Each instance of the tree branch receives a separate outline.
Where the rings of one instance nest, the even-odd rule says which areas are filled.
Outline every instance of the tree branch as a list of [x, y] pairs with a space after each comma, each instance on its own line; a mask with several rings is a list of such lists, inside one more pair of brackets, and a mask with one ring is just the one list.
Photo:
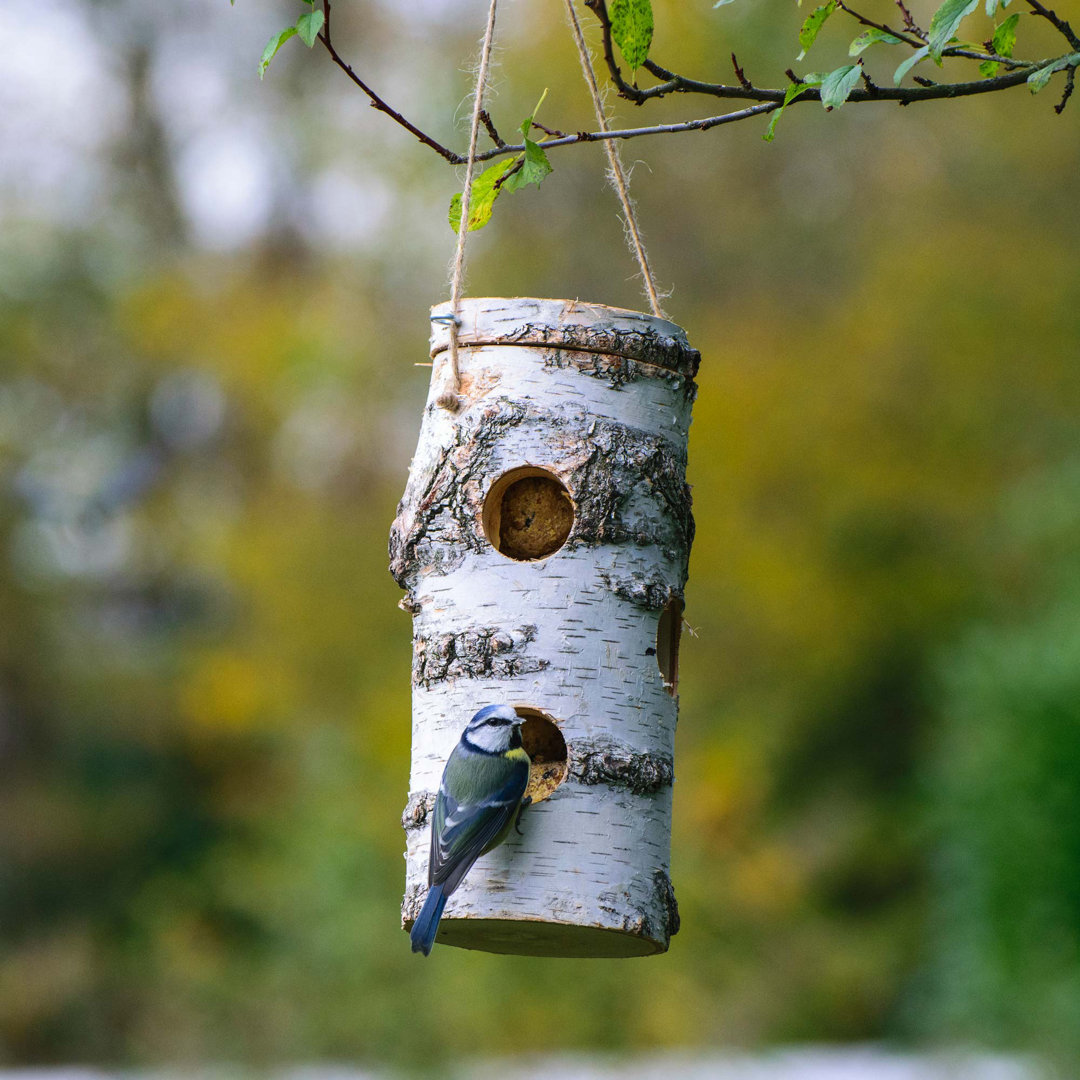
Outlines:
[[874, 22], [849, 7], [841, 0], [837, 0], [837, 6], [846, 13], [851, 16], [862, 25], [879, 30], [892, 36], [915, 48], [919, 48], [927, 42], [920, 37], [914, 37], [900, 31], [895, 30], [883, 23]]
[[504, 141], [499, 134], [490, 116], [489, 112], [485, 109], [479, 110], [479, 119], [483, 124], [489, 136], [496, 147], [502, 147], [506, 145]]
[[[677, 133], [697, 130], [704, 131], [720, 125], [768, 113], [779, 107], [783, 97], [782, 92], [778, 101], [771, 100], [738, 111], [681, 123], [656, 125], [647, 127], [591, 132], [583, 132], [545, 140], [539, 144], [545, 150], [582, 143], [601, 141], [607, 139], [627, 139], [648, 135]], [[524, 144], [515, 144], [489, 150], [476, 155], [476, 161], [484, 161], [508, 154], [521, 153], [525, 150]]]
[[[697, 130], [704, 131], [724, 124], [766, 114], [783, 105], [785, 91], [754, 88], [753, 95], [762, 103], [721, 115], [685, 122], [599, 132], [582, 132], [541, 142], [540, 146], [546, 150], [579, 143], [599, 141], [608, 138], [627, 139], [650, 135], [679, 133]], [[963, 97], [995, 92], [1025, 83], [1029, 73], [1024, 69], [993, 78], [964, 83], [942, 84], [933, 83], [925, 87], [903, 88], [873, 86], [852, 90], [848, 102], [893, 101], [903, 105], [924, 101]], [[524, 143], [489, 150], [477, 155], [476, 161], [485, 161], [507, 154], [524, 152]], [[790, 103], [789, 107], [808, 101], [821, 101], [820, 89], [811, 88]]]
[[[604, 0], [582, 0], [600, 22], [604, 60], [610, 80], [621, 97], [637, 105], [672, 94], [693, 94], [759, 103], [731, 112], [684, 122], [567, 135], [534, 122], [533, 126], [551, 136], [540, 144], [544, 150], [606, 139], [627, 139], [650, 135], [709, 130], [715, 127], [769, 113], [784, 104], [786, 90], [754, 86], [732, 53], [732, 62], [739, 85], [704, 82], [678, 74], [647, 58], [641, 67], [659, 81], [654, 86], [642, 88], [625, 80], [615, 55], [610, 17]], [[986, 53], [957, 46], [944, 49], [942, 55], [1000, 64], [1008, 73], [975, 81], [938, 83], [916, 77], [917, 86], [878, 86], [863, 73], [862, 85], [850, 92], [846, 102], [891, 101], [901, 105], [994, 93], [1025, 83], [1032, 69], [1051, 63], [1053, 59], [1035, 62], [998, 56], [988, 48]], [[331, 0], [322, 0], [325, 19], [319, 38], [336, 65], [368, 96], [371, 106], [384, 113], [451, 164], [465, 164], [466, 157], [442, 145], [395, 110], [356, 74], [332, 44], [330, 28]], [[836, 5], [862, 25], [887, 33], [914, 48], [924, 48], [927, 35], [914, 21], [902, 0], [895, 0], [905, 27], [901, 31], [867, 18], [841, 0]], [[506, 145], [489, 116], [481, 115], [495, 147], [475, 155], [479, 162], [525, 151], [525, 144]], [[1067, 22], [1037, 0], [1026, 0], [1033, 12], [1051, 22], [1075, 50], [1080, 51], [1080, 40]], [[1056, 109], [1060, 114], [1073, 91], [1076, 67], [1068, 67], [1064, 95]], [[821, 100], [821, 90], [808, 87], [791, 105]], [[790, 72], [789, 77], [800, 83], [799, 77]]]
[[1055, 111], [1058, 115], [1062, 114], [1068, 102], [1074, 91], [1076, 74], [1076, 68], [1070, 67], [1067, 74], [1065, 86], [1062, 97], [1058, 105], [1054, 106]]
[[353, 69], [339, 54], [332, 42], [330, 34], [330, 24], [331, 4], [330, 0], [323, 0], [324, 24], [318, 36], [335, 64], [369, 97], [371, 106], [387, 115], [397, 123], [452, 164], [463, 164], [466, 160], [463, 156], [452, 151], [414, 125], [385, 101], [356, 74]]
[[1054, 11], [1047, 8], [1038, 0], [1028, 0], [1028, 4], [1035, 14], [1039, 15], [1048, 20], [1067, 40], [1074, 50], [1080, 51], [1080, 39], [1067, 21], [1060, 18]]

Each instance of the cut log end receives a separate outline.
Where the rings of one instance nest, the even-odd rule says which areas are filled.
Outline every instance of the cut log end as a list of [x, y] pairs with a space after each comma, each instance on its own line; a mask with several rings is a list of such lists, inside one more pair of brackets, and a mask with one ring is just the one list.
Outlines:
[[633, 933], [582, 925], [514, 919], [444, 919], [440, 926], [437, 943], [467, 949], [503, 954], [569, 958], [622, 958], [655, 955], [666, 951], [667, 943]]

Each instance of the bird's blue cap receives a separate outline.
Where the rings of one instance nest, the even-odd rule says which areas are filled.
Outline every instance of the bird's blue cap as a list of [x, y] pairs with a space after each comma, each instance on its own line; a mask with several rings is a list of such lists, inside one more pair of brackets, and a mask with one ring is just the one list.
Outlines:
[[481, 723], [490, 718], [497, 717], [514, 722], [520, 723], [521, 719], [512, 707], [504, 704], [497, 704], [484, 707], [474, 714], [470, 721], [470, 726]]

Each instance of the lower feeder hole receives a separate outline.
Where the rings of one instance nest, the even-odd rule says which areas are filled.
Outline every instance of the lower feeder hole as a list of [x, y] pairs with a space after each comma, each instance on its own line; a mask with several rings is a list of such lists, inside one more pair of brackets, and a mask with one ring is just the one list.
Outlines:
[[514, 706], [515, 711], [524, 721], [521, 728], [522, 744], [531, 761], [530, 776], [525, 795], [534, 803], [545, 800], [563, 783], [567, 775], [567, 745], [564, 737], [553, 717], [543, 711], [530, 706]]
[[672, 697], [676, 696], [678, 684], [678, 661], [684, 603], [681, 599], [676, 598], [669, 601], [662, 610], [658, 624], [656, 650], [656, 656], [659, 669], [665, 688]]
[[548, 557], [564, 545], [574, 523], [574, 505], [567, 488], [553, 473], [535, 466], [523, 466], [502, 474], [492, 485], [484, 501], [482, 518], [484, 531], [489, 541], [502, 554], [517, 561], [531, 561]]

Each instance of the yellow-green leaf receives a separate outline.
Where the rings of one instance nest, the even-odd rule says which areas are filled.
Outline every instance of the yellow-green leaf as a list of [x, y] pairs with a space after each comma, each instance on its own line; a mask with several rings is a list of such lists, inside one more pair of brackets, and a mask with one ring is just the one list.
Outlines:
[[259, 73], [261, 79], [264, 75], [266, 70], [277, 52], [288, 39], [297, 34], [297, 26], [289, 26], [273, 36], [267, 44], [262, 54], [259, 66]]
[[827, 19], [837, 7], [837, 0], [828, 0], [828, 2], [816, 8], [805, 20], [799, 32], [799, 42], [802, 50], [796, 59], [802, 60], [813, 43]]
[[772, 141], [775, 136], [775, 131], [778, 121], [789, 104], [808, 90], [820, 84], [820, 77], [809, 76], [803, 82], [790, 84], [785, 93], [783, 104], [773, 112], [767, 131], [763, 136], [763, 141]]
[[1020, 17], [1019, 13], [1015, 13], [1006, 19], [996, 28], [992, 41], [994, 51], [998, 56], [1011, 57], [1017, 40], [1016, 28]]
[[609, 7], [609, 14], [611, 22], [612, 36], [630, 67], [637, 70], [647, 59], [653, 33], [653, 14], [650, 0], [611, 0]]
[[[501, 180], [516, 159], [505, 159], [494, 164], [483, 171], [473, 180], [471, 192], [468, 222], [468, 231], [474, 231], [483, 227], [491, 218], [494, 202], [502, 190]], [[458, 193], [452, 197], [449, 212], [449, 224], [455, 232], [460, 228], [462, 195]]]

